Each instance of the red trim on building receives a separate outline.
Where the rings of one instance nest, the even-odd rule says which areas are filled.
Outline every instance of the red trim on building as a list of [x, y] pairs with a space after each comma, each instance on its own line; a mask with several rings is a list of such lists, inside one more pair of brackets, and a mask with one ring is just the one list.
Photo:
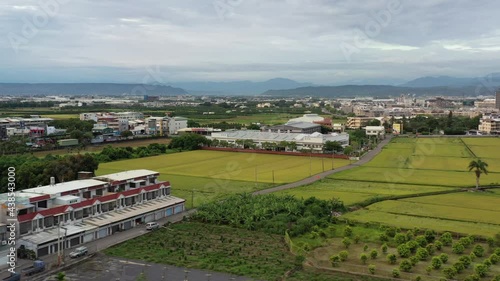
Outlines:
[[62, 196], [75, 194], [79, 194], [80, 190], [70, 190], [72, 191], [62, 192], [61, 195]]
[[50, 195], [44, 195], [40, 196], [29, 198], [29, 202], [32, 203], [36, 202], [50, 199]]
[[33, 212], [35, 213], [30, 213], [18, 216], [17, 218], [19, 222], [19, 223], [23, 223], [24, 222], [33, 220], [33, 218], [39, 213], [37, 212]]

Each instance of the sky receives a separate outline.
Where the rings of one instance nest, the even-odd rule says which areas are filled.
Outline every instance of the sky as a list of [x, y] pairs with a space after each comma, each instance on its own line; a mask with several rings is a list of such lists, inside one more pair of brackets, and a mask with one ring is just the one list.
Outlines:
[[161, 83], [193, 81], [234, 81], [241, 80], [262, 81], [277, 77], [293, 79], [297, 81], [328, 85], [348, 83], [396, 84], [425, 76], [477, 77], [500, 71], [500, 1], [470, 0], [249, 0], [1, 0], [0, 5], [0, 82], [94, 82]]

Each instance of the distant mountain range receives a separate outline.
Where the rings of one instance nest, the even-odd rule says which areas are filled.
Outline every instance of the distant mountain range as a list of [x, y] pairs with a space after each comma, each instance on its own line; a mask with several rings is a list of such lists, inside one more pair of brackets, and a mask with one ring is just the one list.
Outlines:
[[413, 80], [399, 86], [406, 87], [420, 88], [437, 87], [453, 87], [476, 86], [481, 85], [485, 86], [498, 87], [500, 86], [500, 73], [493, 73], [484, 77], [472, 78], [459, 78], [446, 76], [430, 77], [424, 77]]
[[0, 95], [83, 95], [166, 95], [184, 95], [189, 93], [183, 89], [171, 87], [172, 86], [154, 85], [130, 84], [100, 83], [42, 83], [38, 84], [18, 83], [0, 83]]
[[500, 86], [500, 73], [494, 73], [481, 78], [459, 78], [446, 76], [432, 77], [422, 77], [397, 86], [391, 85], [360, 85], [356, 82], [351, 85], [329, 86], [318, 86], [311, 83], [302, 83], [284, 78], [276, 78], [261, 82], [244, 81], [224, 82], [178, 82], [170, 83], [170, 86], [162, 85], [153, 85], [106, 83], [43, 83], [39, 84], [17, 83], [0, 83], [0, 95], [116, 95], [184, 95], [188, 94], [195, 95], [241, 95], [288, 96], [301, 97], [305, 96], [328, 97], [340, 97], [373, 96], [379, 97], [398, 96], [402, 94], [407, 94], [437, 96], [462, 96], [493, 95]]
[[313, 86], [313, 83], [300, 83], [293, 80], [282, 78], [276, 78], [261, 82], [244, 81], [224, 82], [187, 82], [171, 83], [172, 86], [182, 88], [191, 93], [192, 94], [211, 94], [234, 95], [246, 95], [259, 94], [269, 90], [287, 90], [302, 87]]

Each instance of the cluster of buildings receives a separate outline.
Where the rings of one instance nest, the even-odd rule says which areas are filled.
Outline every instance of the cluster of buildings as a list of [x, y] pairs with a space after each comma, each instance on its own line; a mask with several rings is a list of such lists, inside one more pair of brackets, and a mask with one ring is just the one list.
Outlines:
[[[52, 178], [50, 185], [26, 189], [15, 192], [17, 215], [15, 219], [16, 246], [32, 250], [40, 257], [58, 252], [59, 248], [64, 249], [70, 248], [112, 235], [119, 231], [124, 231], [139, 225], [161, 219], [185, 211], [185, 200], [171, 195], [171, 187], [169, 182], [160, 181], [158, 172], [147, 170], [132, 170], [123, 172], [93, 177], [89, 172], [80, 172], [78, 180], [56, 184]], [[4, 247], [7, 243], [11, 229], [6, 227], [12, 222], [8, 208], [9, 193], [0, 194], [0, 242]]]
[[[267, 126], [261, 127], [261, 131], [255, 130], [244, 130], [217, 132], [212, 132], [208, 138], [212, 140], [224, 141], [233, 147], [237, 147], [241, 146], [240, 141], [252, 141], [256, 148], [264, 148], [268, 143], [279, 145], [285, 142], [294, 142], [294, 150], [305, 150], [321, 152], [326, 142], [338, 142], [344, 147], [349, 145], [349, 134], [345, 133], [341, 124], [336, 124], [333, 126], [331, 119], [324, 118], [316, 114], [307, 114], [298, 118], [291, 119], [284, 125]], [[322, 126], [333, 127], [340, 129], [340, 131], [332, 133], [326, 134], [321, 133]], [[286, 148], [287, 151], [292, 148]]]
[[60, 133], [64, 133], [64, 130], [59, 130], [47, 124], [54, 120], [50, 118], [42, 118], [39, 116], [33, 115], [28, 118], [14, 117], [0, 118], [0, 140], [6, 140], [13, 136], [26, 136], [32, 138], [40, 137], [52, 134]]
[[179, 130], [187, 128], [187, 123], [188, 119], [183, 117], [171, 117], [167, 116], [161, 117], [144, 117], [144, 114], [140, 112], [118, 112], [114, 113], [84, 113], [80, 114], [80, 120], [91, 120], [95, 122], [93, 132], [102, 136], [102, 141], [106, 141], [106, 139], [113, 138], [113, 136], [118, 136], [125, 131], [130, 131], [134, 136], [143, 135], [159, 135], [161, 136], [177, 134]]

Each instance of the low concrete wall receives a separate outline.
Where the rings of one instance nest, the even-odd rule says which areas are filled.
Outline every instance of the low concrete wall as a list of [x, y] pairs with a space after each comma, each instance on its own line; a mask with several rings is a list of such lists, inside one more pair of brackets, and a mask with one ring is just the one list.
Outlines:
[[[267, 154], [278, 155], [301, 156], [306, 156], [322, 158], [332, 158], [332, 154], [312, 153], [290, 152], [275, 151], [259, 150], [244, 149], [228, 148], [206, 147], [203, 147], [200, 149], [205, 150], [219, 151], [236, 152], [248, 153]], [[334, 153], [333, 158], [344, 159], [348, 159], [350, 158], [346, 155], [335, 155]]]

